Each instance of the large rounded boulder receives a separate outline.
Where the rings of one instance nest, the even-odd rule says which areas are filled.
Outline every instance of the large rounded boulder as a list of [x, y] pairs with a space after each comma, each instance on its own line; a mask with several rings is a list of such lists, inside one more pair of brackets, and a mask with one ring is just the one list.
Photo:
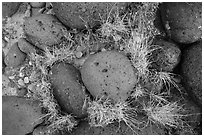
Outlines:
[[41, 105], [39, 101], [30, 99], [13, 96], [3, 96], [2, 99], [2, 134], [5, 135], [24, 135], [32, 132], [35, 126], [43, 122], [41, 118], [43, 117]]
[[184, 85], [186, 89], [191, 94], [192, 98], [193, 96], [196, 97], [196, 101], [198, 101], [201, 105], [202, 103], [202, 42], [192, 45], [186, 49], [184, 50], [183, 55], [183, 60], [181, 66], [181, 73], [183, 77], [183, 79]]
[[163, 25], [164, 25], [168, 35], [170, 36], [170, 38], [179, 43], [189, 44], [195, 42], [201, 38], [202, 34], [202, 3], [200, 2], [171, 2], [167, 3], [165, 2], [161, 4], [161, 13]]
[[110, 14], [108, 13], [114, 10], [116, 10], [116, 6], [117, 7], [120, 9], [125, 8], [125, 3], [101, 2], [54, 2], [53, 5], [53, 10], [55, 14], [55, 15], [62, 23], [68, 27], [76, 29], [85, 29], [86, 27], [87, 26], [92, 28], [93, 27], [99, 25], [100, 25], [103, 19], [105, 21]]
[[85, 92], [82, 87], [80, 83], [80, 74], [78, 70], [73, 66], [69, 64], [61, 63], [57, 63], [59, 64], [55, 64], [52, 68], [50, 74], [51, 81], [54, 92], [54, 96], [61, 107], [63, 111], [74, 115], [80, 118], [84, 116], [85, 116], [86, 112], [83, 109], [85, 98]]
[[95, 97], [107, 97], [112, 99], [116, 102], [120, 101], [124, 101], [130, 96], [131, 92], [135, 85], [136, 81], [135, 73], [134, 72], [133, 67], [129, 59], [124, 55], [123, 54], [116, 51], [105, 51], [90, 56], [85, 62], [82, 67], [81, 71], [82, 79], [86, 87], [91, 94]]

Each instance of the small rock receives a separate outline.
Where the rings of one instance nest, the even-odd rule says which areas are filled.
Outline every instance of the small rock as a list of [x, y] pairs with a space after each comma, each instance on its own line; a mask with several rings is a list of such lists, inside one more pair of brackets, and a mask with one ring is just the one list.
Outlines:
[[39, 8], [32, 8], [31, 10], [32, 18], [33, 16], [37, 16], [41, 14], [42, 14], [41, 11], [41, 9]]
[[22, 97], [26, 95], [27, 93], [27, 89], [25, 88], [21, 88], [17, 90], [17, 93], [19, 97]]
[[77, 58], [81, 58], [83, 54], [82, 52], [76, 52], [75, 54]]
[[40, 106], [40, 102], [36, 100], [32, 100], [30, 99], [12, 96], [3, 96], [2, 99], [2, 134], [5, 135], [24, 135], [28, 133], [32, 132], [33, 128], [37, 125], [43, 122], [42, 121], [40, 118], [42, 117], [42, 110]]
[[196, 101], [200, 104], [202, 104], [202, 42], [199, 42], [199, 43], [189, 46], [188, 48], [183, 51], [183, 55], [181, 65], [181, 74], [183, 77], [183, 82], [184, 86], [189, 93], [191, 97], [196, 97], [195, 101]]
[[19, 78], [18, 83], [20, 86], [25, 86], [25, 84], [23, 80], [21, 78], [20, 80]]
[[27, 77], [24, 78], [24, 83], [27, 84], [29, 83], [29, 78]]
[[18, 46], [18, 43], [14, 43], [10, 49], [7, 55], [6, 56], [4, 62], [5, 60], [5, 64], [9, 67], [11, 67], [15, 68], [21, 65], [24, 61], [26, 57], [26, 54], [22, 52], [21, 51]]
[[30, 2], [30, 5], [34, 8], [40, 8], [45, 7], [46, 3], [44, 2]]
[[202, 3], [200, 2], [165, 2], [161, 4], [161, 13], [163, 25], [164, 25], [167, 33], [170, 37], [173, 40], [179, 43], [189, 44], [198, 41], [200, 38], [201, 40], [202, 32]]
[[59, 22], [55, 16], [48, 14], [40, 14], [40, 15], [28, 18], [25, 19], [24, 26], [24, 31], [27, 38], [32, 44], [40, 48], [41, 49], [45, 49], [46, 47], [47, 46], [51, 46], [55, 44], [59, 44], [63, 39], [63, 38], [67, 33], [67, 31], [65, 27]]
[[16, 96], [17, 94], [17, 87], [11, 87], [10, 84], [11, 82], [7, 76], [3, 75], [2, 76], [2, 95], [12, 96]]
[[20, 78], [24, 77], [24, 73], [20, 72], [19, 75], [19, 77], [22, 77]]
[[172, 72], [175, 67], [177, 66], [180, 61], [180, 58], [181, 52], [177, 45], [175, 43], [166, 41], [161, 39], [156, 39], [154, 43], [154, 45], [157, 45], [161, 47], [161, 48], [154, 51], [153, 52], [152, 57], [153, 55], [153, 65], [152, 63], [153, 68], [158, 70], [159, 71]]

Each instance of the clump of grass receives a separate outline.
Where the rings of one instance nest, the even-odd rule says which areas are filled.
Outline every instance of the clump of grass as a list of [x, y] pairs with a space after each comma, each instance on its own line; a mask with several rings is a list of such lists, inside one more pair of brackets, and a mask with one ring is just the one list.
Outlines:
[[146, 91], [143, 87], [142, 89], [142, 86], [138, 84], [138, 86], [137, 84], [135, 88], [134, 89], [132, 95], [131, 93], [131, 97], [137, 100], [139, 98], [146, 95]]
[[159, 48], [158, 46], [151, 46], [151, 47], [143, 41], [146, 41], [142, 34], [140, 34], [136, 32], [132, 32], [132, 36], [128, 43], [127, 43], [126, 47], [126, 51], [127, 51], [132, 54], [130, 59], [133, 65], [136, 70], [136, 71], [138, 78], [147, 79], [148, 79], [149, 74], [150, 72], [149, 68], [150, 68], [152, 62], [150, 60], [151, 53], [155, 50]]
[[174, 74], [170, 72], [154, 72], [153, 76], [151, 78], [152, 83], [155, 85], [160, 86], [164, 86], [164, 87], [168, 93], [169, 94], [170, 94], [170, 90], [172, 86], [176, 88], [177, 90], [181, 92], [180, 87], [179, 87], [175, 77], [176, 77], [176, 74]]
[[182, 106], [179, 106], [177, 102], [170, 103], [172, 102], [165, 103], [161, 101], [158, 102], [154, 101], [150, 101], [148, 105], [143, 108], [144, 110], [147, 114], [149, 122], [153, 122], [153, 123], [162, 125], [166, 127], [177, 128], [178, 128], [181, 123], [181, 120], [183, 116], [181, 113], [183, 110]]
[[155, 3], [141, 3], [143, 4], [137, 8], [139, 9], [135, 12], [130, 14], [129, 16], [128, 23], [130, 30], [130, 36], [125, 45], [125, 51], [131, 55], [130, 59], [133, 65], [136, 70], [137, 75], [144, 80], [148, 79], [149, 73], [150, 73], [149, 69], [151, 66], [152, 61], [150, 61], [150, 58], [153, 51], [160, 48], [158, 45], [152, 45], [153, 39], [157, 33], [159, 35], [159, 31], [155, 28], [154, 23], [155, 16], [155, 12], [159, 4]]
[[112, 100], [107, 98], [105, 99], [102, 98], [89, 102], [89, 106], [87, 110], [87, 111], [89, 115], [89, 123], [91, 126], [98, 127], [104, 127], [114, 122], [119, 122], [124, 121], [128, 127], [134, 131], [136, 129], [140, 129], [141, 124], [143, 124], [143, 122], [139, 121], [137, 118], [137, 109], [130, 106], [128, 102], [119, 102], [115, 104], [114, 104], [110, 101]]
[[[120, 41], [122, 38], [122, 33], [123, 35], [128, 33], [128, 29], [126, 27], [125, 22], [124, 24], [125, 15], [121, 16], [118, 9], [115, 8], [118, 8], [114, 6], [113, 7], [110, 11], [108, 15], [106, 20], [103, 20], [102, 18], [102, 23], [101, 27], [98, 31], [101, 33], [102, 37], [109, 38], [111, 38], [116, 42]], [[115, 9], [117, 10], [113, 13], [112, 14], [112, 10]]]
[[46, 49], [44, 53], [45, 53], [45, 55], [46, 59], [44, 63], [47, 65], [45, 66], [51, 66], [56, 62], [61, 62], [68, 61], [70, 62], [75, 56], [74, 52], [68, 47], [63, 46], [62, 48], [53, 47], [51, 52], [49, 49]]

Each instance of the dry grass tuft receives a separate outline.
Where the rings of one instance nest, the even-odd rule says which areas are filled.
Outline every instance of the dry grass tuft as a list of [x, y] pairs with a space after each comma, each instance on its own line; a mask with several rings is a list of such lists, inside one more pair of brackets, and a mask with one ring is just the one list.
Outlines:
[[146, 95], [146, 90], [145, 89], [141, 87], [142, 86], [138, 84], [135, 88], [132, 94], [131, 93], [131, 97], [132, 97], [137, 100], [138, 98]]
[[61, 115], [55, 116], [55, 118], [53, 122], [48, 126], [49, 131], [52, 133], [59, 132], [66, 132], [64, 133], [72, 131], [73, 128], [78, 124], [72, 116], [67, 114], [68, 115], [63, 116]]
[[111, 38], [116, 42], [120, 41], [121, 39], [122, 41], [122, 35], [127, 34], [128, 32], [128, 30], [124, 22], [124, 20], [126, 16], [126, 15], [121, 16], [118, 9], [116, 9], [116, 13], [115, 11], [113, 16], [112, 13], [111, 13], [113, 9], [118, 8], [113, 6], [112, 10], [110, 11], [106, 20], [103, 20], [102, 18], [102, 23], [101, 27], [98, 31], [100, 32], [102, 37], [107, 38]]
[[145, 123], [140, 121], [137, 118], [137, 112], [136, 108], [132, 108], [127, 102], [121, 102], [114, 104], [112, 103], [110, 99], [105, 99], [104, 101], [101, 97], [100, 99], [90, 102], [89, 101], [89, 106], [87, 110], [89, 117], [90, 122], [88, 123], [92, 126], [97, 127], [104, 127], [116, 121], [119, 122], [124, 121], [128, 127], [134, 131], [134, 129], [140, 129], [142, 124]]
[[168, 72], [155, 72], [155, 75], [154, 73], [152, 78], [151, 76], [151, 80], [154, 85], [157, 85], [164, 86], [165, 89], [170, 96], [170, 91], [172, 87], [172, 86], [176, 88], [177, 90], [181, 92], [181, 91], [180, 87], [179, 87], [175, 77], [178, 75]]
[[166, 103], [151, 101], [148, 105], [143, 108], [146, 112], [149, 120], [149, 122], [153, 122], [153, 123], [162, 125], [166, 127], [177, 128], [180, 126], [181, 122], [181, 120], [183, 116], [181, 113], [183, 110], [182, 106], [179, 106], [177, 102], [173, 102], [173, 103], [170, 102]]

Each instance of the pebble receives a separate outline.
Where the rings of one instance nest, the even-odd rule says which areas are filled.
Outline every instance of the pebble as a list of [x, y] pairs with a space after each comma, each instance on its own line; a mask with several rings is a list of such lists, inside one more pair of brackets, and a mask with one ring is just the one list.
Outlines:
[[18, 83], [20, 86], [25, 86], [25, 84], [23, 80], [21, 78], [20, 80], [19, 78]]
[[24, 77], [24, 74], [20, 72], [19, 75], [19, 77], [22, 77], [20, 78]]
[[83, 54], [82, 52], [76, 52], [76, 54], [75, 54], [77, 58], [81, 58]]
[[27, 77], [24, 78], [24, 83], [28, 84], [29, 82], [29, 78]]
[[14, 76], [9, 76], [8, 78], [12, 80], [16, 77]]

